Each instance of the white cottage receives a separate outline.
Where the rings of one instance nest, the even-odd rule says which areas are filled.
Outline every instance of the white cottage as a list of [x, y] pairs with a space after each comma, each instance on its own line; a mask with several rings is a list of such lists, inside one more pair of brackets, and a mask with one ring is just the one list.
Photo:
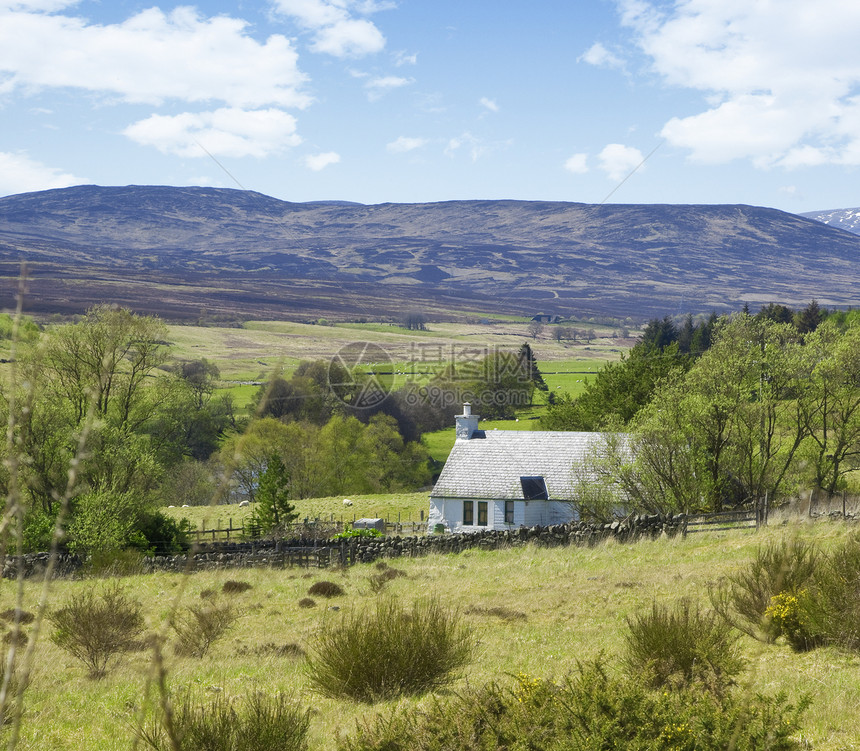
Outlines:
[[446, 531], [459, 533], [487, 529], [510, 529], [522, 526], [543, 526], [568, 522], [577, 518], [573, 505], [577, 467], [583, 467], [592, 447], [602, 440], [603, 434], [583, 432], [478, 430], [478, 416], [471, 414], [470, 404], [465, 404], [463, 414], [456, 417], [456, 442], [430, 497], [429, 529], [432, 533], [441, 524]]

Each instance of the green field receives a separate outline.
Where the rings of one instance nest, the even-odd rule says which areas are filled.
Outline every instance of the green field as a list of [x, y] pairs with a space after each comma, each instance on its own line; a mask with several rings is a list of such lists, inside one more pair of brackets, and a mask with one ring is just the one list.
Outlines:
[[[429, 490], [405, 493], [389, 493], [370, 495], [354, 495], [324, 498], [302, 499], [292, 501], [299, 519], [348, 522], [358, 518], [382, 518], [392, 522], [420, 522], [422, 511], [426, 517], [429, 506]], [[188, 519], [194, 529], [199, 529], [228, 526], [232, 522], [232, 527], [239, 527], [250, 518], [254, 506], [241, 507], [232, 505], [203, 506], [186, 508], [172, 507], [163, 510], [171, 517], [177, 519]], [[343, 501], [346, 496], [354, 503], [351, 507], [344, 507]]]
[[633, 341], [616, 339], [611, 328], [594, 326], [598, 336], [590, 345], [555, 342], [551, 337], [549, 326], [535, 340], [529, 336], [527, 323], [521, 320], [490, 323], [429, 323], [427, 331], [409, 331], [396, 325], [379, 323], [320, 325], [282, 321], [248, 322], [240, 328], [226, 328], [174, 325], [168, 326], [173, 358], [180, 360], [207, 358], [220, 369], [221, 387], [233, 394], [239, 409], [245, 409], [256, 388], [246, 382], [265, 382], [274, 372], [289, 375], [302, 360], [329, 360], [345, 347], [365, 342], [379, 348], [378, 372], [385, 373], [382, 380], [397, 388], [409, 382], [423, 383], [435, 372], [451, 363], [474, 357], [475, 353], [494, 348], [517, 349], [525, 340], [531, 344], [541, 368], [549, 373], [546, 380], [553, 390], [576, 393], [583, 378], [582, 372], [596, 371], [603, 362], [617, 360]]
[[[336, 734], [350, 734], [356, 721], [392, 707], [389, 702], [371, 706], [321, 697], [313, 693], [299, 656], [278, 656], [285, 644], [308, 650], [321, 623], [341, 615], [333, 609], [369, 608], [377, 597], [368, 583], [376, 568], [369, 563], [341, 571], [263, 569], [135, 576], [120, 579], [127, 592], [143, 603], [148, 630], [168, 638], [160, 664], [147, 649], [126, 654], [103, 681], [91, 680], [77, 660], [51, 643], [49, 623], [39, 643], [25, 705], [19, 750], [117, 751], [133, 748], [132, 728], [137, 718], [152, 711], [157, 701], [153, 670], [163, 669], [171, 691], [191, 690], [202, 699], [216, 695], [243, 697], [251, 691], [285, 692], [312, 709], [310, 751], [332, 750]], [[626, 617], [649, 609], [653, 601], [670, 604], [685, 596], [708, 607], [708, 588], [725, 575], [748, 565], [759, 544], [796, 535], [813, 540], [826, 549], [851, 531], [841, 523], [789, 524], [759, 532], [718, 532], [629, 544], [608, 543], [589, 548], [551, 549], [529, 547], [389, 561], [406, 575], [387, 584], [385, 592], [406, 605], [431, 593], [462, 614], [479, 641], [471, 663], [452, 687], [453, 691], [526, 672], [529, 676], [562, 678], [579, 663], [603, 653], [612, 661], [622, 648]], [[815, 751], [843, 751], [857, 747], [860, 730], [860, 656], [827, 648], [797, 654], [784, 643], [766, 644], [743, 637], [740, 645], [748, 666], [738, 688], [755, 701], [756, 692], [786, 691], [793, 700], [807, 692], [814, 701], [795, 737]], [[252, 588], [230, 598], [242, 614], [235, 628], [203, 659], [175, 656], [166, 622], [173, 610], [200, 602], [204, 591], [219, 591], [226, 580], [245, 580]], [[305, 609], [297, 605], [315, 581], [334, 580], [346, 590], [346, 596]], [[53, 584], [48, 607], [58, 608], [91, 581], [58, 581]], [[41, 588], [36, 582], [24, 582], [22, 606], [29, 612], [37, 611]], [[0, 593], [0, 610], [14, 606], [15, 585], [9, 582]], [[498, 612], [515, 613], [516, 617], [500, 618]], [[430, 699], [409, 699], [407, 704], [419, 704]]]

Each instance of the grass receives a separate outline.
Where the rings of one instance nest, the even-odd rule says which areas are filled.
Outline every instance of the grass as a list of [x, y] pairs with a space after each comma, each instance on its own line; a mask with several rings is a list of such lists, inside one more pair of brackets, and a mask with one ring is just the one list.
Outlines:
[[[429, 508], [429, 490], [425, 491], [363, 495], [349, 495], [354, 504], [348, 508], [343, 505], [344, 496], [293, 500], [300, 521], [306, 519], [313, 520], [317, 519], [350, 522], [358, 518], [382, 518], [392, 522], [419, 522], [423, 511], [425, 519]], [[188, 519], [193, 529], [212, 528], [216, 527], [225, 528], [231, 523], [236, 529], [249, 520], [254, 506], [240, 507], [236, 505], [219, 505], [184, 508], [175, 507], [163, 509], [166, 514], [175, 520]]]
[[[706, 607], [708, 585], [752, 562], [759, 545], [797, 536], [815, 542], [823, 550], [833, 549], [848, 535], [845, 525], [823, 522], [813, 525], [774, 526], [756, 535], [748, 532], [701, 533], [682, 539], [648, 541], [629, 545], [609, 543], [592, 548], [562, 549], [518, 548], [497, 552], [472, 551], [457, 555], [398, 560], [396, 566], [407, 575], [389, 580], [384, 592], [407, 608], [429, 593], [460, 613], [478, 640], [476, 655], [467, 670], [469, 686], [513, 674], [561, 678], [575, 671], [577, 662], [596, 658], [601, 652], [618, 656], [623, 649], [626, 619], [648, 611], [654, 602], [671, 605], [683, 597]], [[245, 614], [240, 625], [201, 659], [174, 655], [169, 643], [164, 652], [169, 685], [177, 691], [193, 687], [213, 694], [244, 695], [251, 691], [293, 693], [306, 703], [313, 696], [310, 751], [332, 748], [336, 733], [349, 733], [358, 717], [367, 717], [377, 709], [313, 695], [298, 650], [278, 650], [291, 644], [307, 650], [321, 626], [340, 615], [323, 599], [310, 609], [299, 604], [315, 581], [330, 580], [342, 585], [347, 594], [336, 603], [341, 608], [370, 606], [376, 597], [368, 581], [378, 570], [371, 563], [343, 571], [243, 569], [240, 577], [253, 587], [230, 600]], [[86, 678], [77, 660], [43, 638], [29, 689], [20, 749], [131, 749], [130, 724], [142, 706], [152, 707], [152, 692], [147, 700], [146, 686], [152, 657], [145, 652], [131, 652], [99, 683]], [[860, 654], [825, 648], [796, 654], [785, 643], [766, 644], [744, 636], [738, 645], [748, 665], [742, 688], [751, 692], [785, 689], [792, 700], [809, 691], [814, 702], [805, 719], [803, 735], [817, 751], [852, 749], [860, 735]], [[185, 578], [170, 573], [127, 577], [122, 581], [142, 604], [147, 632], [161, 631], [174, 603], [180, 608], [199, 602], [204, 590], [219, 591], [236, 571], [200, 572]], [[54, 585], [53, 606], [58, 609], [89, 585], [84, 581], [58, 581]], [[40, 584], [25, 582], [23, 608], [36, 611]], [[13, 605], [13, 585], [9, 582], [0, 597], [0, 612]], [[454, 692], [466, 687], [466, 677], [452, 685]], [[517, 612], [517, 618], [498, 618], [499, 612]]]

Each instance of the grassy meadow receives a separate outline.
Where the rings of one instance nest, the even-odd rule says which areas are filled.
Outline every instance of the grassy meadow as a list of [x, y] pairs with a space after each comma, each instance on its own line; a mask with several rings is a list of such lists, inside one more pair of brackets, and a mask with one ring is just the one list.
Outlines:
[[[310, 751], [331, 749], [338, 734], [350, 734], [356, 720], [390, 707], [323, 698], [312, 692], [300, 652], [309, 648], [320, 625], [349, 609], [370, 607], [378, 596], [394, 597], [405, 605], [432, 593], [466, 620], [478, 641], [472, 661], [450, 690], [523, 673], [536, 677], [564, 677], [580, 662], [604, 653], [612, 660], [622, 649], [627, 617], [651, 607], [652, 601], [669, 604], [684, 596], [707, 606], [708, 587], [749, 562], [759, 545], [789, 536], [802, 536], [827, 549], [845, 537], [851, 528], [841, 523], [792, 521], [758, 532], [712, 532], [625, 545], [611, 542], [588, 548], [546, 549], [531, 546], [496, 552], [470, 551], [462, 554], [389, 561], [407, 575], [389, 582], [380, 596], [369, 584], [376, 567], [369, 563], [341, 571], [309, 570], [248, 570], [131, 576], [119, 579], [129, 594], [143, 603], [148, 631], [167, 634], [163, 666], [172, 690], [190, 690], [203, 699], [219, 694], [241, 697], [256, 689], [288, 693], [311, 709]], [[52, 629], [47, 622], [36, 652], [35, 667], [27, 695], [19, 748], [100, 751], [132, 749], [135, 719], [152, 710], [156, 700], [150, 651], [127, 653], [101, 682], [88, 678], [82, 665], [46, 638]], [[748, 664], [739, 686], [755, 701], [755, 693], [785, 690], [792, 698], [807, 693], [814, 699], [800, 731], [809, 749], [841, 751], [860, 747], [860, 656], [827, 648], [797, 654], [781, 642], [769, 645], [743, 637], [742, 650]], [[241, 594], [216, 596], [230, 599], [243, 614], [232, 631], [203, 659], [175, 656], [165, 623], [173, 610], [201, 602], [201, 594], [220, 589], [228, 579], [245, 581], [252, 587]], [[330, 579], [343, 587], [346, 595], [331, 600], [317, 599], [315, 607], [299, 607], [313, 582]], [[49, 607], [58, 608], [90, 581], [59, 581], [53, 584]], [[40, 596], [40, 584], [24, 582], [23, 607], [34, 613]], [[14, 605], [14, 584], [8, 582], [0, 598], [0, 612]]]
[[[426, 519], [429, 504], [429, 491], [410, 492], [347, 496], [354, 504], [350, 507], [344, 507], [343, 501], [346, 496], [294, 500], [293, 504], [300, 519], [349, 522], [359, 518], [382, 518], [394, 522], [401, 521], [406, 522], [419, 521], [423, 510]], [[225, 527], [231, 522], [237, 528], [250, 519], [254, 505], [243, 507], [231, 505], [201, 506], [185, 508], [175, 507], [165, 509], [165, 513], [178, 520], [187, 519], [194, 529]]]

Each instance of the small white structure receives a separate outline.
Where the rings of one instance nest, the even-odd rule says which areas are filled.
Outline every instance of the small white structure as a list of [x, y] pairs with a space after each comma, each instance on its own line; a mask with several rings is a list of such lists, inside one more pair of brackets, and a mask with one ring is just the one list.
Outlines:
[[470, 404], [465, 404], [463, 414], [456, 417], [456, 442], [430, 495], [429, 532], [443, 528], [447, 532], [463, 533], [472, 531], [513, 529], [522, 526], [542, 526], [569, 522], [577, 517], [572, 503], [578, 478], [583, 471], [593, 447], [602, 444], [604, 434], [587, 432], [478, 430], [478, 416], [471, 414]]
[[352, 527], [354, 529], [373, 529], [383, 533], [385, 533], [385, 520], [381, 518], [362, 518], [353, 522]]

